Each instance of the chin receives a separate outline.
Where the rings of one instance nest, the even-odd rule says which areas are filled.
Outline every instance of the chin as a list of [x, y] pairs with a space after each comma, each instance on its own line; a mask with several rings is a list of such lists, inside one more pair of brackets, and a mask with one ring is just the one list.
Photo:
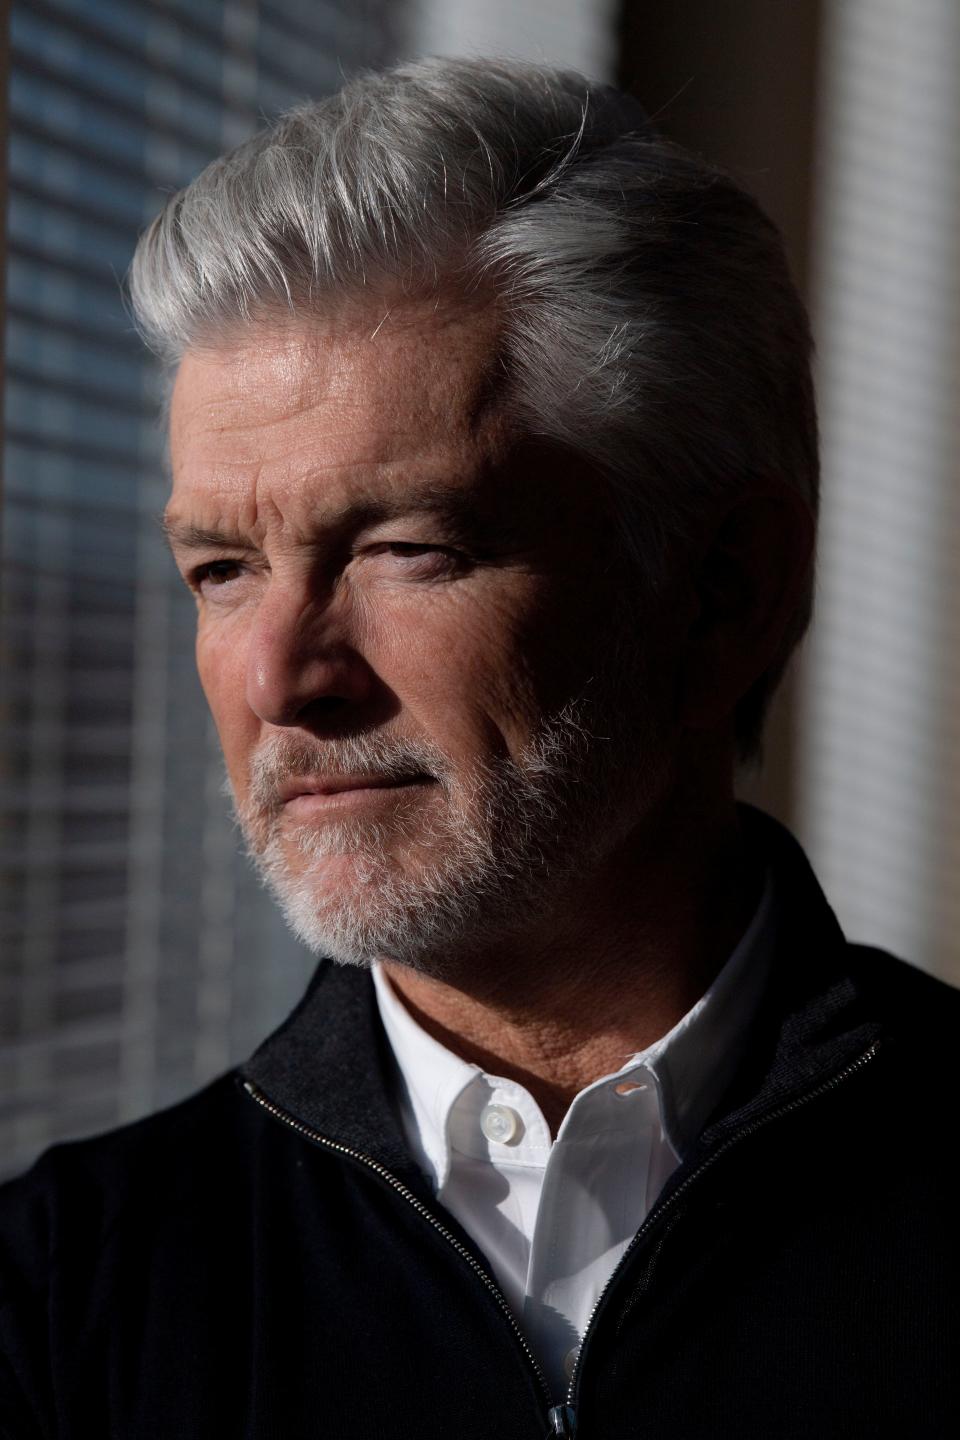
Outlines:
[[253, 856], [259, 874], [277, 902], [291, 931], [313, 953], [347, 964], [369, 966], [377, 957], [397, 951], [421, 953], [430, 925], [424, 921], [432, 900], [428, 861], [418, 866], [408, 845], [395, 855], [381, 845], [361, 844], [353, 837], [348, 845], [326, 833], [319, 837], [305, 832], [293, 842], [275, 836], [260, 853]]
[[368, 968], [377, 958], [391, 958], [431, 973], [437, 968], [432, 959], [438, 945], [430, 943], [434, 926], [425, 918], [424, 907], [411, 902], [409, 893], [401, 899], [387, 887], [365, 874], [358, 877], [347, 861], [341, 880], [331, 889], [327, 870], [322, 877], [307, 869], [297, 877], [269, 875], [265, 877], [291, 931], [313, 954], [344, 964]]

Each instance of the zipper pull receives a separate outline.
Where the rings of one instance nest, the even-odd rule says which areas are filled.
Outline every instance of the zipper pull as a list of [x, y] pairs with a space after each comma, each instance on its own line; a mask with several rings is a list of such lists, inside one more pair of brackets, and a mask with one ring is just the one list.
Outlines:
[[549, 1428], [546, 1440], [551, 1440], [551, 1437], [564, 1437], [564, 1440], [568, 1440], [576, 1435], [576, 1412], [573, 1406], [567, 1405], [553, 1406], [548, 1413]]

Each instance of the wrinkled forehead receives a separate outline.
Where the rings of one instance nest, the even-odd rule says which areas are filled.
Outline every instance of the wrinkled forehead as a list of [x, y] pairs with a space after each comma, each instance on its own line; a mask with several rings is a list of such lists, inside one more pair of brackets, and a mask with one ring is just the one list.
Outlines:
[[329, 326], [248, 329], [231, 344], [189, 351], [179, 367], [171, 408], [172, 493], [167, 517], [193, 526], [241, 530], [257, 539], [271, 527], [306, 536], [341, 515], [442, 508], [514, 534], [541, 535], [565, 533], [585, 550], [609, 546], [611, 497], [607, 486], [589, 462], [543, 437], [525, 433], [511, 415], [509, 378], [500, 354], [501, 323], [493, 305], [430, 306], [379, 306]]
[[407, 490], [447, 486], [465, 493], [497, 483], [515, 439], [497, 385], [497, 317], [483, 309], [433, 309], [381, 306], [335, 324], [250, 328], [227, 343], [189, 351], [180, 364], [171, 400], [170, 457], [173, 486], [168, 512], [202, 526], [231, 526], [260, 539], [270, 528], [306, 535], [331, 514], [400, 507]]
[[349, 323], [325, 327], [248, 330], [227, 344], [188, 351], [180, 365], [172, 399], [170, 432], [173, 487], [167, 519], [177, 525], [247, 534], [257, 542], [268, 533], [308, 536], [343, 515], [398, 514], [404, 509], [440, 510], [533, 535], [563, 530], [588, 546], [606, 498], [597, 475], [582, 460], [541, 439], [521, 433], [511, 418], [498, 344], [498, 316], [484, 307], [396, 311], [386, 307]]

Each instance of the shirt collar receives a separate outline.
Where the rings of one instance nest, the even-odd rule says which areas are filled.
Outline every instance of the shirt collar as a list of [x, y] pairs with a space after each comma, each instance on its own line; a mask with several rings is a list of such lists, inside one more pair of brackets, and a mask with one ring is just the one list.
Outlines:
[[778, 910], [772, 869], [767, 868], [762, 895], [747, 930], [706, 992], [666, 1035], [638, 1054], [631, 1063], [642, 1060], [658, 1081], [664, 1130], [679, 1160], [697, 1137], [732, 1081], [769, 975], [776, 942]]
[[[618, 1080], [643, 1066], [655, 1077], [664, 1134], [679, 1160], [696, 1138], [731, 1082], [764, 987], [776, 941], [777, 909], [772, 872], [768, 868], [761, 898], [748, 929], [707, 991], [669, 1032], [645, 1049], [632, 1055], [615, 1075]], [[460, 1058], [427, 1033], [404, 1006], [378, 964], [373, 965], [373, 976], [381, 1019], [401, 1075], [404, 1129], [419, 1153], [416, 1158], [439, 1190], [445, 1184], [450, 1168], [449, 1124], [452, 1110], [466, 1089], [478, 1079], [496, 1084], [499, 1078], [486, 1076], [480, 1068]], [[604, 1076], [579, 1093], [584, 1094], [614, 1077]]]
[[400, 1097], [408, 1138], [419, 1139], [419, 1160], [439, 1190], [449, 1175], [450, 1159], [448, 1127], [450, 1113], [463, 1091], [483, 1073], [476, 1065], [466, 1062], [429, 1035], [414, 1019], [389, 982], [380, 964], [373, 965], [373, 976], [380, 1016], [402, 1078], [404, 1092]]

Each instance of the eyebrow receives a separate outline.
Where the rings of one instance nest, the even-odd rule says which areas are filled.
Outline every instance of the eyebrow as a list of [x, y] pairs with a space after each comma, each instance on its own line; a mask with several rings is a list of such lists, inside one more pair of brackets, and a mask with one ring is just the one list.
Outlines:
[[[426, 513], [443, 514], [452, 518], [481, 520], [485, 509], [478, 496], [455, 491], [447, 487], [427, 485], [395, 501], [355, 502], [323, 516], [324, 528], [343, 529], [386, 522], [414, 514]], [[213, 548], [252, 549], [251, 541], [235, 532], [200, 526], [165, 514], [160, 517], [160, 526], [171, 547], [183, 550], [196, 550]]]
[[238, 536], [225, 531], [197, 526], [191, 523], [182, 522], [163, 515], [159, 517], [159, 524], [162, 531], [171, 547], [185, 550], [212, 548], [250, 548], [249, 543]]

